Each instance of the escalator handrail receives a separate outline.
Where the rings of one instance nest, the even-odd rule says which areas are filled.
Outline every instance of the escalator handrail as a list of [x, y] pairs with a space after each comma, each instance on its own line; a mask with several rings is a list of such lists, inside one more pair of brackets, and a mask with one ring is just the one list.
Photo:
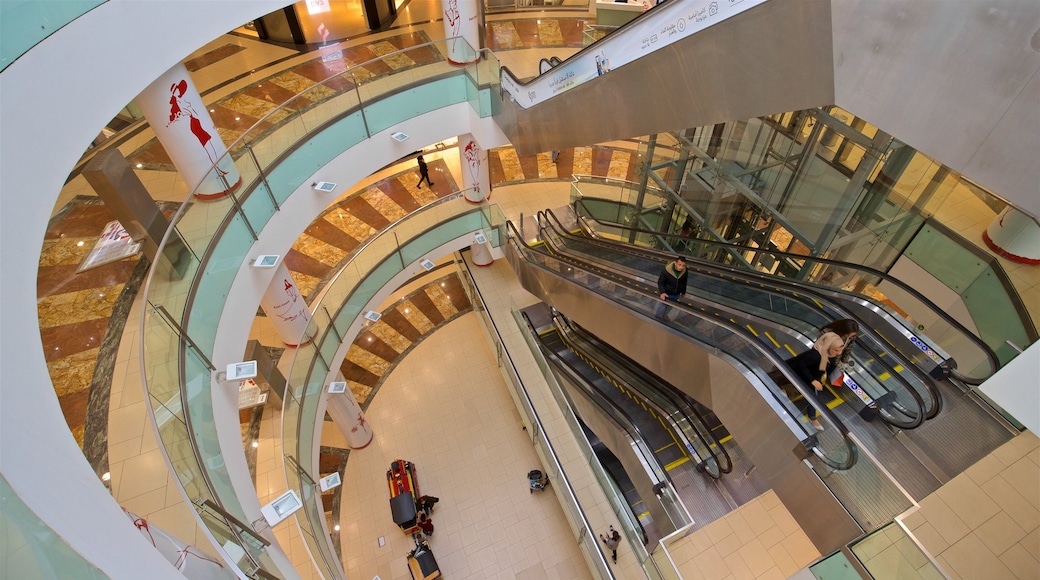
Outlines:
[[[644, 442], [648, 440], [639, 427], [638, 422], [631, 417], [626, 410], [620, 407], [588, 383], [579, 371], [572, 366], [568, 361], [564, 360], [551, 351], [544, 343], [529, 317], [524, 311], [520, 313], [549, 363], [568, 373], [577, 385], [595, 405], [600, 407], [610, 418], [621, 417], [625, 423], [619, 427], [625, 430], [629, 437]], [[643, 446], [637, 446], [647, 465], [651, 461], [659, 468], [661, 475], [674, 492], [674, 483], [664, 467], [651, 449], [650, 457], [646, 457], [643, 453]]]
[[[918, 419], [911, 423], [895, 424], [882, 414], [882, 419], [897, 428], [910, 429], [920, 426], [924, 420], [935, 417], [941, 407], [941, 395], [931, 382], [931, 378], [913, 364], [903, 365], [919, 379], [930, 396], [931, 404], [927, 408], [920, 393], [895, 370], [894, 364], [866, 348], [866, 343], [859, 343], [875, 360], [875, 364], [881, 365], [899, 381], [910, 396], [918, 404]], [[545, 210], [543, 214], [556, 235], [566, 239], [576, 239], [582, 242], [600, 246], [616, 252], [625, 253], [647, 259], [664, 257], [665, 252], [601, 238], [583, 238], [569, 232], [552, 210]], [[785, 286], [789, 284], [782, 279], [778, 282], [777, 277], [753, 276], [746, 271], [723, 267], [712, 262], [697, 260], [701, 268], [714, 273], [722, 271], [746, 281], [753, 280], [757, 283], [768, 279], [770, 285]], [[828, 304], [832, 308], [840, 312], [843, 317], [855, 318], [838, 305]], [[796, 295], [788, 298], [796, 301], [805, 302], [800, 296]], [[869, 331], [869, 326], [861, 324], [861, 331]], [[805, 290], [799, 287], [797, 293], [805, 295]], [[878, 345], [877, 338], [871, 337]], [[783, 322], [774, 322], [778, 324], [787, 324]], [[931, 411], [926, 414], [926, 409]]]
[[[814, 256], [808, 256], [775, 250], [770, 250], [696, 238], [687, 238], [674, 234], [649, 230], [598, 220], [589, 213], [589, 217], [582, 216], [584, 219], [607, 225], [612, 228], [628, 230], [636, 233], [660, 236], [743, 252], [759, 252], [770, 255], [798, 260], [809, 260], [823, 264], [860, 271], [888, 282], [909, 294], [921, 302], [935, 314], [963, 335], [985, 354], [993, 370], [989, 376], [982, 378], [967, 377], [956, 370], [951, 368], [951, 375], [961, 382], [972, 385], [979, 385], [997, 372], [1001, 367], [1000, 361], [993, 349], [953, 317], [913, 287], [886, 273], [868, 266]], [[817, 284], [809, 281], [801, 281], [801, 283], [834, 291], [842, 291], [841, 289]], [[573, 204], [585, 206], [582, 199], [576, 199]], [[858, 298], [874, 301], [868, 297], [856, 294]], [[752, 272], [741, 268], [741, 272]], [[755, 273], [765, 276], [762, 272]]]
[[[653, 389], [659, 395], [666, 399], [688, 424], [694, 424], [695, 420], [688, 415], [686, 408], [696, 416], [696, 423], [700, 424], [712, 439], [716, 449], [720, 450], [726, 462], [719, 461], [719, 456], [700, 430], [694, 429], [695, 434], [702, 444], [715, 459], [721, 473], [731, 473], [733, 465], [731, 457], [722, 444], [706, 426], [703, 416], [692, 406], [679, 404], [674, 396], [673, 387], [651, 373], [634, 361], [600, 341], [576, 324], [562, 316], [554, 315], [554, 320], [559, 316], [563, 319], [557, 323], [558, 328], [562, 325], [566, 326], [569, 332], [582, 335], [585, 340], [598, 343], [592, 347], [599, 349], [594, 353], [576, 343], [565, 333], [561, 334], [569, 348], [576, 352], [580, 351], [597, 361], [602, 361], [599, 355], [622, 367], [631, 370], [638, 380], [642, 381], [642, 386]], [[614, 378], [642, 396], [647, 396], [638, 387], [616, 375], [614, 371], [610, 371]], [[661, 409], [662, 414], [668, 416], [671, 423], [671, 413], [665, 409]], [[673, 429], [682, 430], [677, 425]]]
[[[766, 350], [745, 334], [742, 329], [735, 328], [726, 321], [700, 315], [696, 310], [681, 303], [674, 303], [672, 306], [707, 323], [712, 326], [721, 328], [737, 337], [748, 344], [770, 362], [806, 399], [839, 433], [848, 451], [848, 455], [843, 463], [833, 463], [825, 455], [820, 455], [821, 459], [835, 470], [845, 470], [854, 466], [857, 458], [856, 446], [850, 437], [850, 430], [825, 404], [817, 407], [806, 386], [794, 376], [793, 370], [775, 354]], [[524, 256], [528, 252], [546, 255], [559, 261], [568, 263], [577, 268], [596, 276], [600, 276], [587, 265], [572, 258], [562, 258], [541, 252], [523, 239], [512, 220], [506, 222], [507, 232], [513, 232], [508, 236], [519, 256]], [[745, 366], [760, 383], [767, 384], [764, 379], [738, 357], [719, 347], [705, 344], [704, 348], [720, 352], [737, 363]], [[808, 432], [802, 424], [797, 423], [804, 431], [803, 441], [811, 439], [816, 435]], [[559, 274], [523, 258], [534, 267], [545, 270], [555, 276]], [[629, 285], [629, 287], [646, 295], [650, 295], [637, 286]], [[701, 344], [696, 338], [687, 335], [686, 340]], [[770, 389], [771, 394], [782, 403], [775, 393]]]

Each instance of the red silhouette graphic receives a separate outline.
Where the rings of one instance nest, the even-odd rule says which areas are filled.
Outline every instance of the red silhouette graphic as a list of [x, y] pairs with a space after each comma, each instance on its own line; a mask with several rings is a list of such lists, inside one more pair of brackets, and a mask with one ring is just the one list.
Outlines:
[[187, 81], [183, 79], [171, 86], [170, 109], [169, 125], [187, 116], [189, 120], [189, 128], [192, 134], [197, 138], [210, 160], [221, 176], [228, 173], [216, 166], [219, 158], [210, 133], [203, 128], [200, 118], [190, 101], [184, 98], [187, 91]]

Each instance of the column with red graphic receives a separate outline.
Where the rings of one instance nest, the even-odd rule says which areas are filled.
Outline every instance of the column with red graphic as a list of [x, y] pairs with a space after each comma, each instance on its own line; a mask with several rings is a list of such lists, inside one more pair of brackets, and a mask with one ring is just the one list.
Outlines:
[[491, 197], [489, 188], [490, 178], [488, 159], [487, 153], [470, 134], [459, 135], [458, 141], [463, 180], [464, 198], [472, 203], [480, 203]]
[[983, 235], [983, 240], [994, 252], [1012, 261], [1024, 264], [1033, 265], [1040, 265], [1040, 226], [1035, 218], [1010, 206], [1005, 208], [995, 221], [991, 223]]
[[225, 154], [227, 150], [186, 68], [182, 63], [178, 63], [146, 88], [135, 100], [172, 162], [189, 188], [195, 188], [195, 197], [205, 200], [223, 197], [240, 185], [241, 177], [230, 156]]
[[453, 64], [467, 64], [480, 59], [478, 50], [482, 47], [480, 32], [481, 11], [484, 3], [471, 0], [442, 0], [442, 7], [445, 36], [447, 43], [448, 60]]
[[350, 388], [342, 393], [329, 394], [326, 410], [344, 436], [350, 449], [360, 449], [365, 447], [373, 440], [373, 431]]
[[276, 272], [260, 302], [261, 307], [281, 339], [288, 347], [295, 347], [309, 341], [311, 337], [307, 335], [308, 325], [310, 321], [310, 314], [306, 304], [291, 274], [282, 261], [276, 267]]

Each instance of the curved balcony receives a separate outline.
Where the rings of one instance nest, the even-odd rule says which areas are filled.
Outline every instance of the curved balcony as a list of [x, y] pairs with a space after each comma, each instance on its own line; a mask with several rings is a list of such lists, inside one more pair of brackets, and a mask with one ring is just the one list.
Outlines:
[[[344, 152], [398, 123], [448, 106], [468, 103], [481, 118], [491, 116], [498, 66], [492, 54], [469, 51], [471, 64], [460, 67], [448, 63], [448, 44], [457, 39], [446, 39], [395, 52], [354, 67], [311, 88], [273, 110], [227, 149], [242, 178], [242, 187], [219, 200], [202, 203], [190, 197], [174, 216], [145, 286], [145, 311], [142, 322], [142, 368], [160, 444], [186, 498], [196, 506], [200, 524], [226, 560], [247, 575], [261, 576], [288, 566], [287, 559], [273, 558], [238, 496], [222, 452], [214, 402], [226, 395], [216, 391], [222, 382], [212, 361], [217, 339], [217, 327], [233, 286], [250, 250], [272, 218], [297, 190], [306, 190], [313, 173]], [[363, 65], [408, 58], [414, 64], [399, 72], [376, 76], [355, 74]], [[314, 558], [325, 576], [343, 576], [333, 555], [325, 552]], [[310, 547], [323, 553], [327, 542]], [[213, 168], [207, 177], [224, 178]]]

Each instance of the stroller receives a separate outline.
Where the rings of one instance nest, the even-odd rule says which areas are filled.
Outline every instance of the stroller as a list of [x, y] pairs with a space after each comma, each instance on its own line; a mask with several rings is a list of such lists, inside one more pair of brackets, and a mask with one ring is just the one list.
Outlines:
[[544, 490], [544, 489], [550, 479], [539, 470], [533, 470], [528, 473], [528, 477], [530, 485], [530, 493], [536, 490]]

